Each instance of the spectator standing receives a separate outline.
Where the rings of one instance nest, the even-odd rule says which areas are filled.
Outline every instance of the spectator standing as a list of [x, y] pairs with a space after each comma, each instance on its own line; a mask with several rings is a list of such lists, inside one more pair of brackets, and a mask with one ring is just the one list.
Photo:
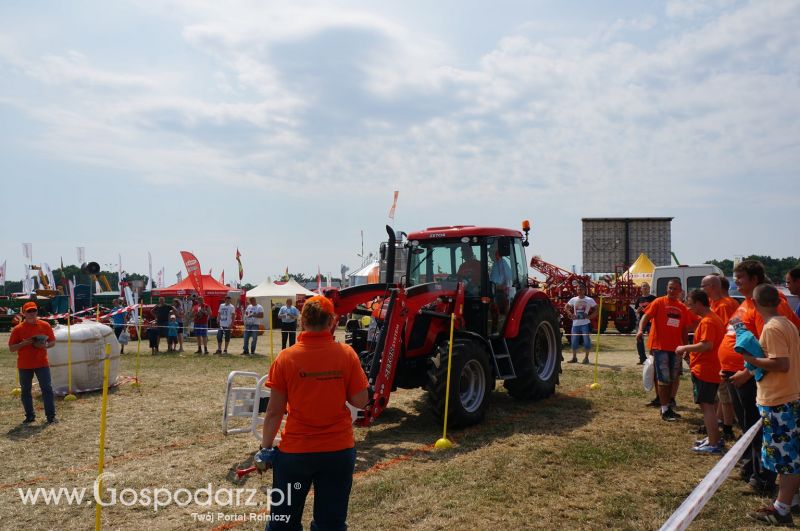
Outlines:
[[[788, 289], [791, 294], [800, 297], [800, 267], [796, 267], [787, 272], [785, 279], [786, 284]], [[795, 309], [796, 316], [797, 314], [800, 318], [800, 305], [799, 303]]]
[[471, 245], [467, 244], [461, 244], [461, 257], [463, 261], [459, 267], [457, 274], [457, 279], [465, 284], [465, 291], [467, 295], [474, 296], [480, 294], [481, 272], [480, 262], [476, 258]]
[[761, 461], [764, 468], [779, 475], [778, 493], [774, 503], [748, 515], [755, 520], [772, 525], [793, 525], [791, 510], [793, 500], [800, 485], [800, 426], [797, 421], [800, 414], [800, 339], [796, 326], [778, 312], [778, 308], [782, 301], [776, 288], [768, 284], [760, 284], [753, 291], [753, 298], [757, 312], [764, 322], [759, 341], [764, 357], [755, 357], [743, 352], [744, 360], [766, 372], [757, 383], [757, 404], [763, 423], [763, 436]]
[[158, 297], [158, 304], [153, 309], [153, 313], [155, 317], [155, 325], [158, 331], [158, 335], [156, 338], [155, 352], [159, 353], [160, 339], [161, 337], [167, 338], [167, 331], [169, 323], [169, 317], [173, 310], [172, 306], [166, 304], [164, 297]]
[[168, 326], [167, 331], [167, 336], [168, 352], [176, 352], [177, 348], [179, 333], [180, 325], [175, 314], [171, 314], [169, 318]]
[[[746, 327], [756, 338], [760, 338], [764, 325], [764, 319], [758, 312], [752, 297], [756, 287], [766, 282], [766, 275], [763, 264], [755, 260], [744, 260], [734, 267], [734, 280], [739, 291], [745, 298], [729, 321], [725, 337], [720, 348], [720, 357], [724, 364], [725, 360], [737, 356], [742, 357], [735, 351], [736, 335], [734, 326], [740, 323]], [[727, 379], [732, 384], [728, 387], [733, 391], [734, 408], [737, 409], [737, 401], [741, 408], [743, 424], [740, 423], [743, 431], [747, 431], [761, 417], [756, 405], [757, 386], [752, 374], [744, 368], [743, 359], [740, 368]], [[775, 488], [776, 475], [772, 471], [761, 466], [762, 428], [756, 435], [748, 450], [743, 457], [741, 471], [741, 479], [747, 482], [758, 493], [771, 495]], [[781, 301], [777, 308], [777, 312], [787, 318], [800, 328], [800, 320], [791, 309], [783, 296], [779, 293]]]
[[[330, 332], [335, 318], [333, 302], [324, 297], [315, 295], [304, 303], [301, 320], [303, 330], [296, 345], [281, 351], [271, 366], [266, 385], [272, 390], [264, 421], [260, 454], [269, 453], [288, 406], [290, 412], [283, 430], [279, 447], [272, 451], [273, 479], [271, 517], [267, 530], [302, 529], [302, 518], [306, 497], [313, 484], [315, 495], [311, 529], [342, 530], [347, 529], [346, 521], [356, 455], [351, 416], [345, 401], [361, 409], [368, 404], [368, 382], [355, 351], [350, 346], [337, 343]], [[291, 504], [277, 502], [288, 484], [293, 487]]]
[[183, 302], [178, 298], [174, 298], [172, 308], [172, 313], [175, 315], [178, 326], [178, 333], [177, 338], [179, 345], [179, 352], [183, 352], [183, 337], [184, 327], [185, 311]]
[[637, 339], [641, 338], [648, 323], [652, 323], [648, 340], [648, 348], [652, 351], [657, 383], [657, 391], [660, 404], [662, 420], [674, 421], [681, 417], [674, 410], [674, 397], [676, 396], [682, 371], [682, 358], [675, 353], [677, 347], [687, 343], [689, 327], [696, 319], [680, 300], [682, 289], [680, 279], [674, 278], [668, 282], [666, 296], [658, 297], [648, 305], [639, 324]]
[[300, 313], [293, 305], [292, 299], [288, 298], [285, 303], [285, 305], [281, 307], [278, 313], [278, 318], [280, 322], [282, 349], [286, 349], [287, 345], [291, 346], [295, 344], [295, 339], [297, 327], [297, 323]]
[[[260, 329], [261, 321], [264, 316], [264, 309], [257, 301], [254, 296], [249, 299], [249, 305], [245, 308], [244, 321], [245, 326], [244, 337], [243, 355], [248, 355], [255, 354], [258, 335]], [[252, 345], [250, 342], [252, 339]]]
[[[227, 296], [224, 301], [219, 307], [217, 316], [218, 324], [217, 339], [218, 347], [214, 354], [227, 354], [231, 335], [231, 329], [233, 324], [235, 313], [235, 308], [231, 301], [231, 297]], [[224, 352], [222, 349], [222, 342], [224, 336]]]
[[208, 324], [211, 313], [211, 309], [204, 301], [203, 297], [197, 296], [196, 303], [192, 310], [192, 318], [194, 325], [194, 332], [198, 344], [198, 348], [195, 354], [203, 354], [203, 350], [206, 355], [209, 354], [207, 346], [207, 340]]
[[45, 321], [38, 319], [38, 309], [35, 302], [27, 302], [22, 306], [23, 321], [13, 328], [8, 341], [10, 352], [18, 352], [17, 364], [21, 393], [21, 400], [25, 414], [24, 424], [35, 422], [35, 414], [32, 395], [32, 377], [36, 376], [42, 395], [47, 423], [56, 423], [56, 414], [47, 349], [52, 348], [55, 344], [55, 337], [51, 326]]
[[496, 334], [501, 324], [508, 312], [510, 303], [515, 295], [512, 272], [509, 262], [504, 257], [500, 255], [499, 245], [495, 243], [492, 248], [493, 264], [490, 272], [489, 279], [494, 288], [494, 301], [490, 308], [491, 318], [491, 333]]
[[701, 319], [694, 334], [694, 343], [676, 347], [676, 355], [687, 358], [690, 365], [694, 400], [699, 406], [702, 412], [707, 435], [705, 439], [697, 442], [693, 450], [698, 453], [721, 454], [725, 444], [720, 435], [715, 406], [720, 379], [720, 364], [718, 356], [718, 349], [725, 334], [725, 325], [718, 315], [711, 311], [708, 295], [700, 290], [694, 290], [688, 297], [689, 309]]
[[[127, 323], [128, 312], [124, 310], [123, 301], [120, 297], [114, 300], [114, 307], [112, 311], [111, 319], [115, 336], [118, 340], [125, 327], [126, 321]], [[120, 343], [120, 354], [124, 354], [124, 344]]]
[[591, 338], [590, 321], [596, 314], [597, 303], [590, 297], [586, 296], [586, 287], [580, 282], [577, 287], [577, 296], [570, 299], [565, 308], [572, 322], [570, 341], [573, 357], [568, 363], [577, 363], [577, 352], [579, 344], [582, 340], [585, 354], [583, 364], [590, 364], [589, 357], [591, 346]]
[[[656, 299], [655, 295], [651, 294], [649, 283], [643, 283], [641, 286], [642, 295], [638, 297], [635, 303], [635, 310], [637, 321], [640, 321], [648, 305]], [[642, 365], [646, 360], [646, 354], [644, 342], [644, 337], [638, 337], [637, 334], [636, 345], [639, 360], [637, 365]], [[650, 329], [650, 325], [649, 322], [644, 330], [644, 334], [648, 333]]]

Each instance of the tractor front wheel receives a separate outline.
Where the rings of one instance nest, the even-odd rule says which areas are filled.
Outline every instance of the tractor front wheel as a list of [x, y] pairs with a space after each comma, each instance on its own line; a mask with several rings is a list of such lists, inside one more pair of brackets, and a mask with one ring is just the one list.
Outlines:
[[504, 385], [512, 397], [521, 400], [541, 399], [552, 395], [559, 380], [562, 357], [558, 314], [548, 301], [534, 301], [529, 303], [523, 314], [518, 336], [510, 343], [510, 353], [517, 378], [504, 381]]
[[[488, 352], [478, 342], [465, 338], [455, 338], [453, 343], [448, 422], [449, 427], [456, 428], [468, 426], [481, 422], [484, 416], [493, 382], [489, 382], [492, 376]], [[427, 389], [429, 401], [432, 411], [439, 420], [443, 419], [445, 410], [449, 343], [445, 340], [439, 346], [429, 368]]]
[[633, 309], [627, 306], [627, 314], [625, 318], [615, 318], [614, 321], [615, 327], [619, 333], [624, 334], [628, 334], [632, 332], [636, 327], [637, 322], [636, 319], [636, 315]]

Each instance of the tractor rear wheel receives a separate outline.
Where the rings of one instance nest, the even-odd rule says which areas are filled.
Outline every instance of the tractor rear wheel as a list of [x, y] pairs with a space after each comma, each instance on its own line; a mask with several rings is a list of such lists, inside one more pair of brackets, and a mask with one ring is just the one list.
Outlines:
[[504, 381], [504, 385], [512, 397], [521, 400], [541, 399], [552, 395], [558, 382], [561, 369], [562, 353], [558, 314], [548, 301], [531, 301], [527, 306], [523, 314], [518, 335], [510, 344], [510, 353], [517, 378]]
[[615, 327], [619, 333], [624, 334], [629, 334], [635, 329], [636, 325], [636, 315], [633, 309], [627, 306], [627, 313], [626, 318], [615, 318], [614, 321]]
[[[483, 346], [476, 341], [466, 338], [455, 338], [453, 343], [448, 422], [449, 427], [455, 428], [467, 426], [482, 422], [493, 383], [489, 355]], [[449, 341], [444, 341], [437, 348], [436, 355], [432, 358], [428, 374], [428, 383], [427, 387], [429, 403], [434, 414], [439, 420], [443, 419], [445, 410]]]

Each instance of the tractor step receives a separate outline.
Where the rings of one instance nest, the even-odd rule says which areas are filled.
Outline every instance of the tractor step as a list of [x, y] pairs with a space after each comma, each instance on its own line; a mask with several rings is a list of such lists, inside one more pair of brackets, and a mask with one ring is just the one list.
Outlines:
[[501, 337], [497, 338], [492, 338], [489, 342], [492, 352], [492, 357], [498, 377], [499, 379], [506, 380], [515, 379], [516, 375], [508, 348], [505, 338]]

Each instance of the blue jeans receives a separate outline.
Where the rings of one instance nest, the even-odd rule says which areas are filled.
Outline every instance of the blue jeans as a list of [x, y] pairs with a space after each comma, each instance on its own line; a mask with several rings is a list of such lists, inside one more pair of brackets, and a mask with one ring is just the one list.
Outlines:
[[18, 369], [19, 375], [21, 394], [21, 399], [26, 418], [31, 419], [35, 419], [35, 413], [32, 396], [32, 382], [35, 375], [39, 383], [43, 399], [46, 418], [49, 420], [55, 418], [55, 407], [54, 396], [51, 383], [50, 367], [42, 367], [34, 369]]
[[[311, 530], [347, 530], [346, 521], [356, 455], [355, 447], [343, 450], [331, 452], [303, 453], [285, 453], [278, 450], [273, 459], [273, 484], [271, 494], [270, 515], [273, 519], [266, 526], [266, 531], [293, 530], [302, 530], [302, 516], [306, 498], [312, 483], [315, 491]], [[291, 500], [286, 489], [290, 490]]]
[[583, 345], [586, 352], [591, 351], [591, 333], [589, 324], [580, 325], [576, 325], [572, 325], [570, 340], [572, 350], [576, 352], [582, 337], [583, 339]]
[[[244, 344], [243, 351], [251, 353], [255, 353], [259, 329], [259, 325], [245, 325], [244, 337]], [[250, 339], [252, 339], [252, 344], [248, 350], [248, 347], [250, 343]]]

